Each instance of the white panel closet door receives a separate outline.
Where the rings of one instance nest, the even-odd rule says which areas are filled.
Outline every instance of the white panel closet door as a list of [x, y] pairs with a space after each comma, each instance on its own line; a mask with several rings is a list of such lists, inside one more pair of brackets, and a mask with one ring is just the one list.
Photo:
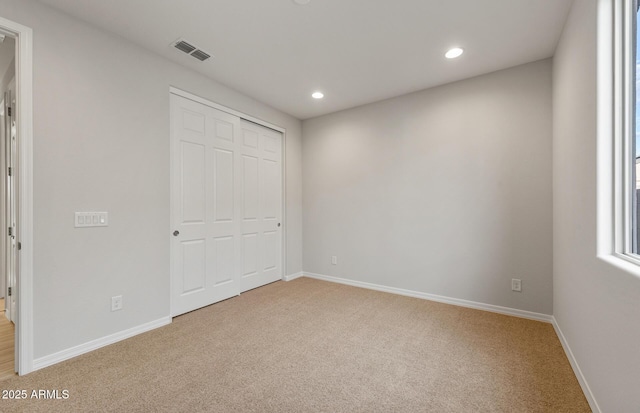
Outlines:
[[282, 133], [244, 121], [238, 117], [194, 101], [171, 94], [171, 151], [172, 225], [171, 260], [172, 295], [171, 314], [175, 316], [231, 297], [247, 290], [281, 279], [282, 275], [282, 165], [281, 161]]
[[245, 291], [282, 279], [282, 162], [282, 133], [247, 121], [241, 120], [242, 135], [241, 142], [242, 175], [241, 179], [242, 193], [241, 222], [242, 227], [241, 258], [241, 290]]
[[172, 156], [172, 258], [172, 315], [178, 315], [239, 294], [240, 290], [238, 271], [240, 244], [239, 217], [240, 193], [235, 187], [235, 178], [239, 176], [240, 156], [237, 150], [240, 133], [240, 118], [172, 94], [171, 98]]

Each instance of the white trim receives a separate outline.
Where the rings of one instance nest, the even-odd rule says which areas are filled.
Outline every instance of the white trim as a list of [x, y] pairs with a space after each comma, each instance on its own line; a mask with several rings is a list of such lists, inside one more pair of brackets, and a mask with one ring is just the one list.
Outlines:
[[492, 312], [502, 314], [549, 323], [552, 323], [552, 316], [550, 315], [505, 307], [438, 295], [386, 286], [342, 278], [306, 272], [304, 272], [303, 276], [316, 279], [348, 285], [363, 288], [395, 294], [438, 302], [469, 308]]
[[281, 197], [281, 212], [282, 232], [281, 263], [282, 275], [287, 274], [288, 268], [286, 257], [287, 257], [287, 230], [288, 226], [287, 211], [287, 188], [286, 181], [287, 173], [286, 150], [286, 142], [287, 138], [285, 129], [281, 131], [282, 136], [281, 155], [282, 170], [281, 183], [282, 192]]
[[613, 24], [613, 6], [610, 0], [598, 0], [597, 11], [597, 107], [597, 230], [597, 249], [598, 255], [609, 255], [613, 253], [615, 241], [614, 227], [616, 219], [614, 215], [614, 176], [613, 153], [614, 116], [613, 81]]
[[553, 316], [551, 322], [561, 343], [566, 355], [577, 378], [590, 407], [594, 413], [601, 413], [601, 410], [584, 376], [562, 331], [559, 326], [555, 317]]
[[283, 279], [285, 281], [291, 281], [295, 279], [300, 278], [304, 276], [303, 272], [298, 272], [296, 273], [284, 276]]
[[18, 145], [19, 159], [18, 191], [19, 217], [18, 240], [21, 244], [22, 248], [19, 254], [19, 273], [17, 278], [18, 318], [16, 328], [17, 371], [21, 376], [33, 371], [33, 237], [33, 108], [32, 72], [33, 38], [32, 29], [22, 25], [0, 17], [0, 29], [5, 33], [16, 36], [16, 94], [19, 103], [16, 111], [19, 135]]
[[[174, 230], [174, 214], [175, 208], [174, 203], [176, 192], [173, 181], [174, 181], [173, 175], [176, 165], [173, 137], [173, 127], [174, 129], [172, 95], [171, 90], [168, 97], [169, 111], [169, 165], [170, 169], [169, 182], [170, 195], [169, 202], [169, 217], [167, 234], [172, 234]], [[174, 269], [175, 261], [173, 251], [173, 242], [170, 235], [169, 238], [169, 310], [170, 316], [173, 316], [174, 306], [174, 295], [173, 291], [174, 287]]]
[[628, 131], [629, 116], [624, 116], [630, 104], [622, 91], [629, 88], [629, 71], [624, 59], [629, 60], [631, 39], [625, 39], [621, 30], [615, 29], [627, 12], [622, 7], [629, 7], [630, 1], [622, 3], [609, 0], [598, 0], [597, 7], [597, 164], [597, 256], [604, 261], [635, 276], [640, 278], [640, 261], [636, 255], [623, 253], [630, 243], [627, 229], [629, 221], [629, 200], [622, 200], [629, 195], [624, 189], [629, 183], [629, 176], [635, 169], [635, 165], [631, 168], [627, 168], [623, 159], [625, 135]]
[[171, 94], [174, 94], [214, 108], [224, 112], [269, 128], [280, 132], [284, 134], [285, 133], [285, 129], [281, 127], [239, 111], [225, 106], [207, 99], [185, 91], [172, 86], [169, 89]]
[[614, 41], [613, 58], [614, 70], [613, 74], [614, 100], [614, 171], [615, 197], [614, 202], [617, 234], [616, 238], [615, 251], [625, 255], [632, 253], [634, 241], [633, 232], [635, 194], [632, 188], [636, 187], [633, 178], [635, 174], [635, 155], [632, 151], [633, 146], [632, 142], [635, 134], [633, 127], [635, 116], [635, 85], [634, 72], [635, 62], [634, 55], [635, 23], [634, 0], [623, 0], [614, 4], [614, 12], [613, 35]]
[[635, 277], [640, 277], [640, 266], [638, 263], [631, 261], [631, 257], [623, 255], [615, 254], [604, 254], [597, 257], [606, 263], [615, 267], [620, 270], [624, 271], [631, 275]]
[[167, 316], [154, 321], [150, 322], [122, 331], [58, 352], [53, 354], [36, 359], [33, 363], [33, 369], [38, 370], [61, 362], [98, 349], [148, 331], [170, 324], [173, 318]]

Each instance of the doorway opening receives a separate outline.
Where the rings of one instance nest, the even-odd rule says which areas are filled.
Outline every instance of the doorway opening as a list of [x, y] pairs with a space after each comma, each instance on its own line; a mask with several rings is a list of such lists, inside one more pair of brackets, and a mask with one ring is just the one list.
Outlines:
[[[4, 360], [10, 374], [27, 374], [33, 370], [33, 334], [32, 303], [33, 287], [33, 157], [32, 94], [32, 30], [28, 27], [0, 17], [0, 46], [13, 47], [13, 52], [5, 51], [8, 58], [0, 60], [0, 154], [0, 285], [4, 302], [0, 318], [0, 363]], [[2, 333], [2, 323], [6, 319], [14, 338]], [[2, 347], [3, 343], [11, 346], [8, 350]]]
[[10, 36], [0, 33], [0, 208], [0, 231], [8, 230], [5, 234], [0, 233], [0, 379], [12, 376], [16, 373], [15, 342], [15, 325], [17, 321], [17, 296], [15, 295], [17, 279], [17, 248], [16, 233], [17, 227], [15, 179], [16, 161], [17, 129], [15, 114], [16, 100], [15, 57], [15, 39]]

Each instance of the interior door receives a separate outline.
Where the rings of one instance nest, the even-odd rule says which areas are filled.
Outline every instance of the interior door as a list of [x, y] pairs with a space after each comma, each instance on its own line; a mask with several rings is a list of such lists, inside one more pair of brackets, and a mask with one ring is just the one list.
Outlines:
[[5, 102], [11, 102], [8, 106], [5, 118], [6, 135], [6, 164], [8, 169], [6, 176], [6, 220], [7, 224], [6, 263], [7, 278], [6, 305], [6, 315], [9, 320], [15, 323], [17, 316], [16, 288], [17, 258], [17, 242], [16, 237], [17, 225], [16, 202], [17, 197], [16, 190], [16, 175], [17, 169], [15, 164], [17, 145], [15, 111], [16, 104], [15, 97], [15, 78], [9, 85], [9, 89], [5, 97]]
[[240, 182], [242, 194], [241, 217], [241, 291], [245, 291], [282, 279], [282, 166], [281, 160], [282, 146], [282, 133], [242, 119], [241, 159], [242, 171]]
[[240, 166], [237, 141], [240, 134], [240, 122], [239, 118], [193, 101], [171, 94], [172, 159], [172, 216], [172, 289], [172, 315], [179, 315], [241, 293], [237, 276], [240, 246], [239, 227], [239, 192], [234, 189]]

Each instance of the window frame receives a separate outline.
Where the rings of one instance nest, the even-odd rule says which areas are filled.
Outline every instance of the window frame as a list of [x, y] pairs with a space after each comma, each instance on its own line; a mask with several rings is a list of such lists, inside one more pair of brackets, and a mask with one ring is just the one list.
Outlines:
[[635, 107], [636, 91], [635, 72], [637, 16], [638, 0], [611, 1], [612, 13], [612, 58], [613, 138], [613, 245], [612, 254], [640, 267], [640, 254], [633, 252], [638, 250], [637, 237], [635, 177], [636, 164], [635, 147]]

